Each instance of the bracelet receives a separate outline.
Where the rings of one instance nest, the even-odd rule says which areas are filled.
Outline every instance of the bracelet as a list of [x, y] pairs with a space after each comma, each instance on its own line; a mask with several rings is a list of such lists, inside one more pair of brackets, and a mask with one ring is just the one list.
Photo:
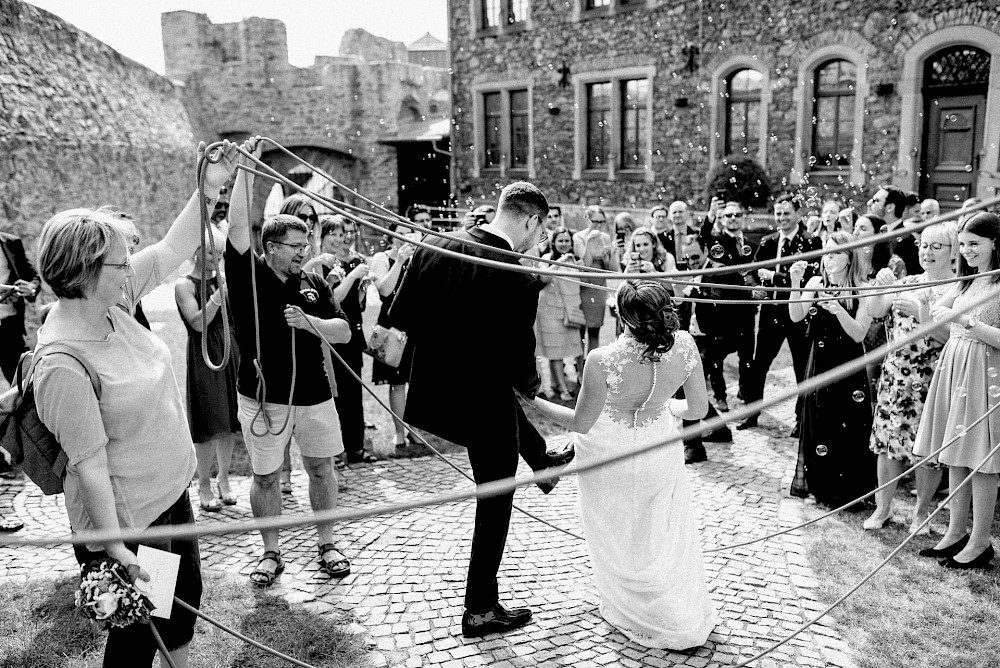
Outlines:
[[221, 296], [217, 302], [215, 298], [217, 295], [221, 295], [221, 291], [216, 291], [209, 297], [209, 301], [217, 306], [222, 306], [222, 299]]

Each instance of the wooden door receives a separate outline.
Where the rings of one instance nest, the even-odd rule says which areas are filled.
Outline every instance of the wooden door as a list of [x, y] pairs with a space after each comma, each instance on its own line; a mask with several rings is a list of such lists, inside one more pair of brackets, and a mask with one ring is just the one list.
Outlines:
[[928, 99], [925, 116], [925, 149], [923, 153], [921, 195], [939, 200], [942, 209], [958, 208], [966, 199], [975, 195], [977, 175], [980, 167], [986, 100], [985, 95], [938, 96]]

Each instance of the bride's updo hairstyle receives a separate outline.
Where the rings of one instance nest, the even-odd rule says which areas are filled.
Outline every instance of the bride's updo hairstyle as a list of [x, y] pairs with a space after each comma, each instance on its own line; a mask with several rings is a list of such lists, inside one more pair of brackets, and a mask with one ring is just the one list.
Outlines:
[[623, 324], [627, 325], [636, 340], [647, 347], [641, 358], [641, 362], [655, 362], [674, 346], [674, 334], [681, 326], [668, 289], [663, 283], [653, 280], [632, 279], [622, 282], [617, 294], [617, 310]]

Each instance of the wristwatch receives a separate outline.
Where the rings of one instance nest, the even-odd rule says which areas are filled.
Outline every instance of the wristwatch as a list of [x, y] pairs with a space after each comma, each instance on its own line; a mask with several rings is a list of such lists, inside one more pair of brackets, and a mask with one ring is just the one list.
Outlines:
[[973, 329], [975, 326], [979, 324], [978, 320], [973, 316], [969, 316], [967, 320], [967, 324], [964, 326], [968, 329]]

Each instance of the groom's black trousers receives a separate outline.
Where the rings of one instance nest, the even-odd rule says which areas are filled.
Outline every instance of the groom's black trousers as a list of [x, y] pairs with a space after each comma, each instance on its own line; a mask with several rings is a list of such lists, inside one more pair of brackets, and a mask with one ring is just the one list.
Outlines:
[[[497, 575], [503, 555], [510, 522], [514, 496], [512, 492], [477, 500], [475, 521], [465, 598], [465, 607], [468, 612], [476, 614], [488, 611], [499, 601]], [[545, 441], [530, 423], [519, 406], [517, 412], [517, 435], [514, 441], [497, 439], [490, 434], [488, 426], [484, 425], [482, 440], [467, 449], [474, 479], [477, 485], [515, 476], [519, 454], [533, 471], [545, 469], [549, 464]]]

